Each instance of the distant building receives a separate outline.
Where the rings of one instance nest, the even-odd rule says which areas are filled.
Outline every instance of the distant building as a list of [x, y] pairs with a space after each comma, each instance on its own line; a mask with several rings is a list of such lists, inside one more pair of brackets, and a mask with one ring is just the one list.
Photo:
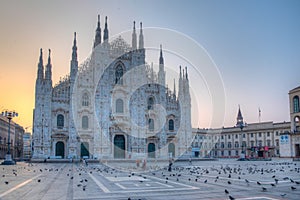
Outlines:
[[15, 134], [14, 147], [14, 151], [13, 158], [21, 158], [23, 154], [23, 138], [24, 132], [25, 132], [23, 127], [17, 124], [15, 124]]
[[192, 148], [192, 154], [196, 157], [212, 157], [227, 158], [240, 157], [243, 150], [245, 151], [247, 157], [274, 157], [272, 156], [281, 157], [300, 157], [300, 105], [299, 101], [300, 93], [300, 86], [289, 91], [290, 122], [281, 122], [277, 123], [271, 122], [264, 122], [248, 124], [244, 123], [240, 107], [238, 111], [236, 126], [217, 129], [193, 129], [193, 134], [195, 137], [191, 146]]
[[27, 132], [25, 134], [24, 132], [23, 139], [23, 159], [25, 159], [26, 160], [31, 158], [32, 150], [32, 140], [31, 133]]
[[[10, 125], [11, 151], [13, 158], [20, 158], [22, 154], [23, 144], [23, 137], [24, 131], [23, 127], [15, 123], [16, 122], [11, 121]], [[8, 144], [7, 146], [8, 140], [7, 142], [8, 134], [8, 124], [9, 122], [7, 118], [1, 115], [0, 116], [0, 159], [4, 159], [6, 154], [8, 150]]]
[[230, 127], [225, 127], [217, 129], [193, 129], [193, 133], [195, 136], [192, 146], [193, 155], [197, 157], [206, 157], [229, 158], [237, 158], [241, 156], [242, 151], [246, 152], [245, 153], [246, 157], [269, 157], [280, 156], [280, 145], [279, 147], [280, 134], [290, 131], [290, 122], [283, 122], [279, 123], [269, 122], [254, 123], [248, 124], [243, 124], [242, 114], [239, 107], [238, 113], [237, 122], [236, 126]]
[[300, 86], [289, 91], [289, 98], [290, 116], [291, 124], [290, 131], [285, 133], [281, 135], [280, 142], [280, 146], [282, 154], [282, 156], [287, 157], [300, 157], [300, 106], [299, 102], [300, 92]]

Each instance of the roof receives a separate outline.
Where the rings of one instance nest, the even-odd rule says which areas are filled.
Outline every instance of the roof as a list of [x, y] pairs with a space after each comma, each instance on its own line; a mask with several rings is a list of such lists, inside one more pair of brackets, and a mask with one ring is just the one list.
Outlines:
[[300, 91], [300, 86], [297, 87], [289, 91], [289, 93], [294, 93], [292, 92]]

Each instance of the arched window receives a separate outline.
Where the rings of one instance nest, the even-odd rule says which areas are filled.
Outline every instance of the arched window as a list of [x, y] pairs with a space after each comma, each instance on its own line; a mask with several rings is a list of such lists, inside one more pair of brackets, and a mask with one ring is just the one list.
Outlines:
[[224, 148], [224, 142], [221, 142], [221, 148]]
[[60, 115], [57, 115], [57, 127], [58, 129], [62, 129], [64, 126], [64, 116], [62, 114], [58, 114]]
[[228, 148], [231, 148], [232, 146], [231, 142], [228, 142]]
[[217, 143], [215, 143], [215, 148], [218, 148], [219, 144]]
[[117, 66], [115, 70], [115, 84], [118, 84], [122, 85], [123, 83], [122, 77], [123, 75], [123, 68], [121, 64], [117, 65]]
[[148, 121], [149, 129], [149, 131], [154, 131], [154, 120], [150, 118]]
[[149, 97], [148, 100], [147, 104], [148, 106], [148, 110], [153, 110], [154, 102], [154, 98], [153, 97]]
[[238, 148], [239, 147], [239, 143], [237, 142], [235, 142], [235, 148]]
[[124, 104], [122, 99], [117, 99], [116, 102], [116, 113], [123, 113], [124, 111]]
[[83, 116], [82, 119], [82, 129], [88, 129], [89, 125], [88, 116]]
[[169, 121], [169, 131], [174, 131], [174, 121], [175, 120], [171, 119]]
[[299, 112], [299, 97], [297, 96], [296, 95], [293, 99], [293, 107], [294, 109], [293, 108], [294, 113]]
[[89, 106], [89, 96], [87, 92], [85, 92], [82, 97], [82, 106]]

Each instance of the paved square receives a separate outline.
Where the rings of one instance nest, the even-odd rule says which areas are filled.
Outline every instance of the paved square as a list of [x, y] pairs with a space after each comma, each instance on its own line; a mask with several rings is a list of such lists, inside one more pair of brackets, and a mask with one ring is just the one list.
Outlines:
[[90, 164], [87, 167], [80, 163], [35, 163], [31, 165], [21, 162], [14, 166], [1, 166], [0, 171], [0, 200], [13, 199], [74, 199], [78, 200], [89, 199], [194, 199], [227, 199], [231, 198], [245, 200], [251, 199], [262, 200], [289, 199], [300, 199], [300, 162], [293, 162], [290, 160], [279, 159], [265, 162], [261, 161], [252, 162], [246, 161], [225, 160], [213, 161], [193, 161], [192, 165], [186, 162], [175, 162], [172, 172], [168, 172], [166, 168], [160, 166], [161, 169], [154, 171], [144, 171], [141, 169], [133, 169], [129, 171], [121, 171], [115, 168], [111, 168], [101, 164]]

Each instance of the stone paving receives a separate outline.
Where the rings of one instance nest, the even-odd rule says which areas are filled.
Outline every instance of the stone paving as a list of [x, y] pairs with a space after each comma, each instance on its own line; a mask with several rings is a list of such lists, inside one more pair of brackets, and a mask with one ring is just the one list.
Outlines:
[[263, 200], [288, 199], [300, 200], [300, 162], [293, 162], [287, 159], [272, 160], [274, 161], [255, 161], [257, 162], [229, 160], [209, 161], [176, 162], [173, 167], [170, 173], [165, 166], [161, 163], [143, 168], [137, 168], [131, 164], [112, 164], [109, 166], [102, 164], [91, 163], [87, 166], [82, 163], [35, 163], [31, 164], [20, 162], [16, 165], [12, 166], [0, 166], [0, 199], [7, 200], [14, 199], [53, 199], [57, 200], [62, 199], [74, 199], [78, 200], [91, 199], [140, 199], [144, 200], [161, 199], [242, 199], [246, 200], [250, 199]]

